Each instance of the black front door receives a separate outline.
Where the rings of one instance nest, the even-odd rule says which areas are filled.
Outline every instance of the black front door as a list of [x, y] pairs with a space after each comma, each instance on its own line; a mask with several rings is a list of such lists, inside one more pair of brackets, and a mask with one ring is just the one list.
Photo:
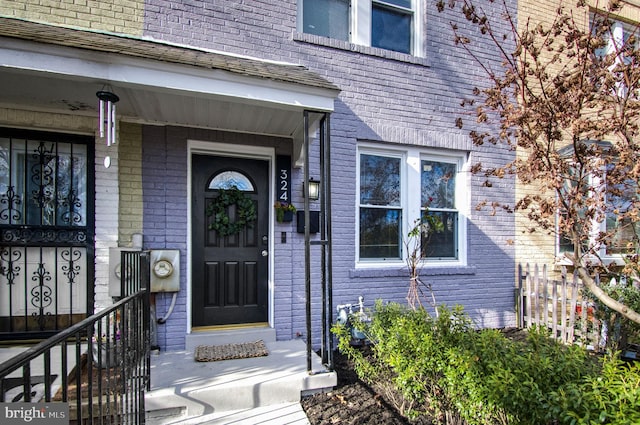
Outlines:
[[[269, 163], [263, 160], [200, 155], [192, 155], [192, 323], [196, 327], [219, 325], [264, 322], [268, 321], [268, 271]], [[240, 190], [244, 199], [249, 198], [255, 205], [255, 219], [240, 228], [233, 226], [241, 209], [237, 204], [230, 204], [224, 209], [231, 225], [224, 230], [235, 227], [236, 233], [222, 235], [210, 228], [214, 215], [208, 214], [207, 209], [221, 193], [234, 187]]]

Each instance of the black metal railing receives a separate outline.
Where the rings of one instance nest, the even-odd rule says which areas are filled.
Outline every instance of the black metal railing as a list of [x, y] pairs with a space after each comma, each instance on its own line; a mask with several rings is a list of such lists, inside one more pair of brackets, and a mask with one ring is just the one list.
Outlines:
[[122, 288], [124, 297], [115, 304], [46, 340], [20, 353], [10, 360], [0, 365], [0, 402], [25, 402], [68, 403], [70, 423], [94, 424], [143, 424], [145, 420], [144, 394], [149, 388], [149, 352], [150, 330], [149, 293], [149, 252], [124, 252], [122, 258]]

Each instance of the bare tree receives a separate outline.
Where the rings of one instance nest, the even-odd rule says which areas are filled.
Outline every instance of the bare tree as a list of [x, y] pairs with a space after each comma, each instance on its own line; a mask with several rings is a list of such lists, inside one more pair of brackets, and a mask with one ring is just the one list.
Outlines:
[[[514, 160], [501, 167], [488, 169], [480, 163], [472, 164], [472, 171], [485, 176], [487, 191], [499, 179], [514, 174], [522, 187], [529, 187], [512, 206], [486, 200], [483, 204], [523, 214], [530, 219], [530, 232], [542, 232], [556, 238], [566, 250], [562, 255], [575, 269], [590, 292], [607, 306], [633, 322], [640, 323], [640, 314], [597, 284], [596, 276], [623, 274], [637, 285], [640, 280], [639, 243], [640, 215], [640, 155], [639, 136], [640, 110], [640, 55], [638, 51], [638, 27], [616, 21], [616, 14], [623, 7], [619, 1], [613, 0], [603, 7], [590, 9], [584, 0], [569, 4], [558, 3], [555, 13], [545, 23], [521, 18], [519, 23], [515, 21], [511, 3], [506, 1], [440, 0], [438, 6], [441, 12], [447, 8], [460, 11], [479, 33], [478, 39], [495, 44], [502, 57], [502, 67], [494, 69], [479, 57], [471, 36], [453, 23], [454, 41], [478, 62], [488, 77], [489, 85], [474, 90], [474, 95], [461, 103], [469, 109], [469, 115], [455, 122], [461, 128], [473, 127], [469, 134], [477, 147], [486, 144], [503, 145], [514, 151]], [[494, 16], [499, 7], [509, 30], [504, 34], [493, 29], [490, 16]]]

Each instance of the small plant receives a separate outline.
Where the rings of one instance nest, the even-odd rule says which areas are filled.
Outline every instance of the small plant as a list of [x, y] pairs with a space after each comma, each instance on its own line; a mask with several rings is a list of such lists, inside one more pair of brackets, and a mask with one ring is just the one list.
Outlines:
[[278, 201], [274, 205], [274, 207], [276, 211], [276, 218], [277, 222], [282, 222], [284, 221], [285, 213], [289, 212], [293, 213], [297, 211], [296, 207], [292, 204]]
[[423, 213], [423, 218], [415, 221], [404, 242], [404, 245], [407, 252], [406, 264], [409, 271], [409, 276], [410, 282], [406, 299], [410, 307], [415, 310], [418, 306], [422, 306], [420, 299], [426, 295], [422, 288], [427, 290], [431, 299], [430, 303], [435, 312], [436, 316], [438, 315], [436, 300], [431, 284], [422, 280], [420, 274], [424, 253], [427, 248], [430, 238], [433, 233], [444, 231], [444, 226], [439, 217], [428, 213], [428, 210]]

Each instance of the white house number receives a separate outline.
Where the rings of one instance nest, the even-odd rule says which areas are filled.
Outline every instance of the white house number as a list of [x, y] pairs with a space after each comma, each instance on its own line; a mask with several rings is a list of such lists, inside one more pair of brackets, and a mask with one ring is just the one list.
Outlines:
[[291, 168], [291, 160], [290, 156], [282, 155], [278, 155], [277, 158], [277, 201], [285, 203], [291, 203], [291, 186], [290, 182]]
[[279, 189], [280, 193], [279, 196], [279, 200], [283, 202], [289, 202], [288, 190], [289, 188], [289, 177], [288, 170], [281, 168], [279, 176]]

